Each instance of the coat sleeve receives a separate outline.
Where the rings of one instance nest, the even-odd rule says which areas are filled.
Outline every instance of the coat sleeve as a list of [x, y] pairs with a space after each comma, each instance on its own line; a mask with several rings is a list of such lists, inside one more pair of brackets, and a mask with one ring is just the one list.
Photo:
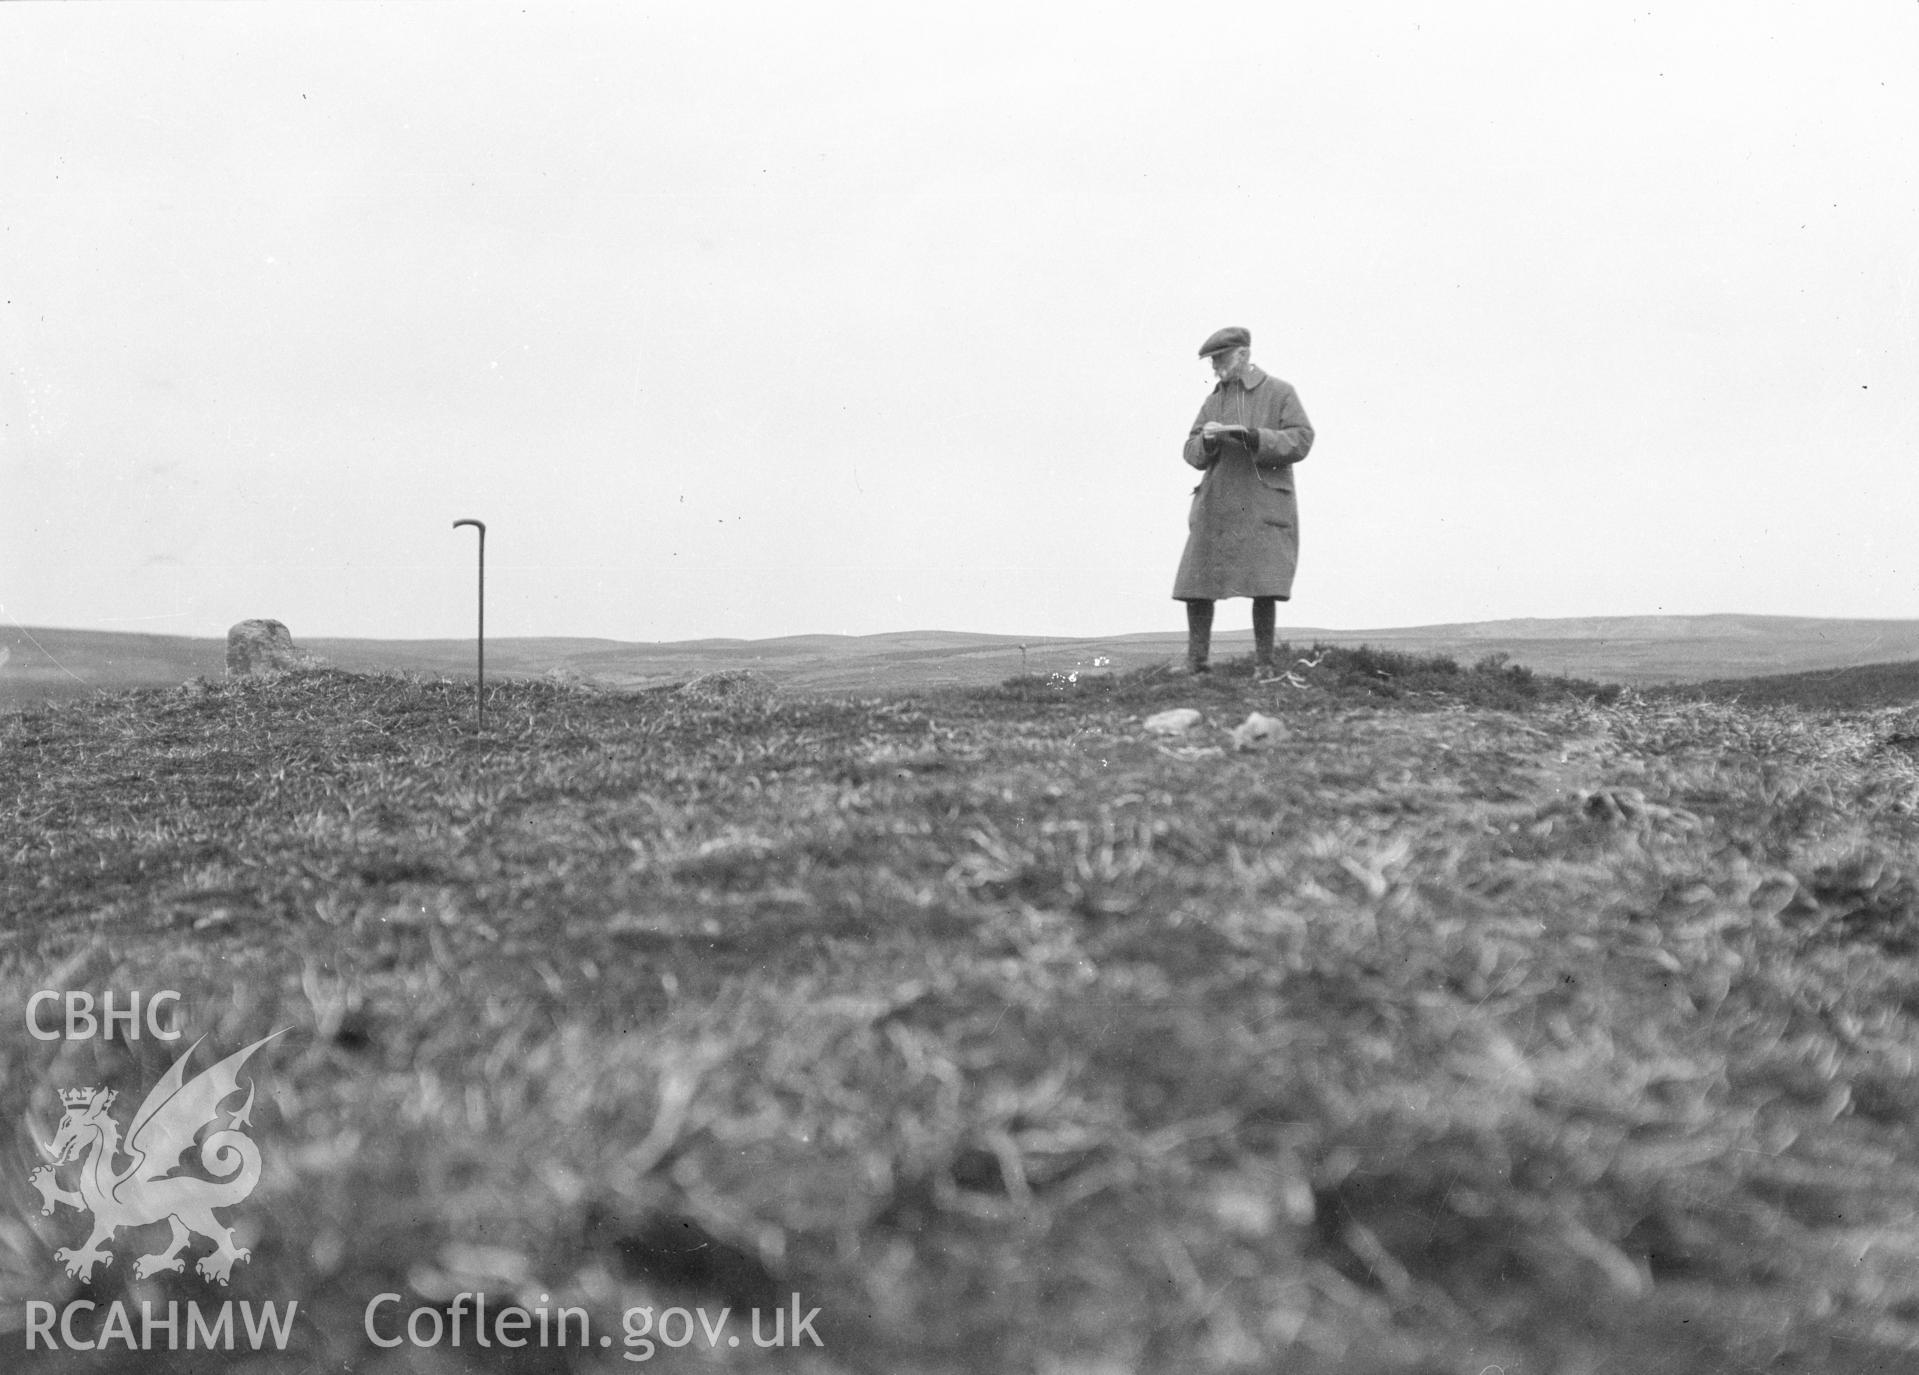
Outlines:
[[1209, 441], [1202, 439], [1200, 431], [1207, 418], [1206, 407], [1202, 407], [1193, 424], [1183, 449], [1183, 460], [1195, 469], [1208, 470], [1218, 461], [1221, 442], [1216, 439]]
[[1258, 427], [1257, 461], [1263, 465], [1291, 464], [1304, 460], [1312, 447], [1314, 432], [1293, 388], [1283, 384], [1273, 412], [1263, 418], [1271, 421], [1271, 425]]

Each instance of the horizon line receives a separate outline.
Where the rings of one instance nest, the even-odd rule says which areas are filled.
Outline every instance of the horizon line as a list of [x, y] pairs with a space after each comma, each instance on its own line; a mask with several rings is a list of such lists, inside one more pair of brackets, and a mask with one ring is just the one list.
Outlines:
[[[862, 640], [924, 636], [989, 639], [1030, 646], [1063, 642], [1080, 643], [1185, 636], [1183, 627], [1170, 626], [1163, 629], [1119, 631], [1102, 634], [1021, 633], [921, 627], [873, 632], [798, 631], [759, 636], [701, 635], [667, 639], [621, 638], [613, 635], [568, 633], [488, 635], [490, 643], [578, 640], [620, 645], [749, 644], [805, 639]], [[1713, 612], [1627, 612], [1558, 616], [1498, 616], [1481, 619], [1348, 627], [1321, 625], [1280, 626], [1293, 635], [1316, 633], [1340, 635], [1435, 632], [1506, 626], [1559, 625], [1601, 622], [1756, 621], [1880, 625], [1919, 625], [1919, 617], [1806, 615], [1789, 613], [1717, 611]], [[154, 639], [225, 641], [222, 635], [120, 629], [100, 626], [31, 625], [9, 617], [13, 628], [27, 634], [44, 633], [122, 635]], [[473, 641], [473, 635], [374, 635], [370, 634], [302, 633], [303, 641], [352, 641], [399, 644]], [[1218, 636], [1250, 635], [1249, 628], [1217, 631]]]

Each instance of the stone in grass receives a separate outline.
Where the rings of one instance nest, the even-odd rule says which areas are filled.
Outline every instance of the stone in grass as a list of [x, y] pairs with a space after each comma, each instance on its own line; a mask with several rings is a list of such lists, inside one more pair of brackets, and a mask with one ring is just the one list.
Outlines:
[[1155, 735], [1175, 736], [1183, 734], [1199, 723], [1202, 714], [1195, 708], [1173, 708], [1146, 718], [1143, 724], [1146, 731]]
[[1249, 714], [1245, 721], [1233, 729], [1231, 736], [1234, 748], [1243, 751], [1257, 750], [1287, 738], [1290, 733], [1280, 720], [1255, 711]]
[[680, 695], [706, 702], [744, 702], [766, 700], [775, 690], [773, 682], [764, 675], [750, 670], [725, 670], [698, 676], [683, 684], [678, 690]]
[[276, 619], [256, 619], [242, 620], [230, 628], [227, 639], [226, 662], [228, 678], [264, 677], [310, 666], [310, 659], [295, 648], [287, 627]]

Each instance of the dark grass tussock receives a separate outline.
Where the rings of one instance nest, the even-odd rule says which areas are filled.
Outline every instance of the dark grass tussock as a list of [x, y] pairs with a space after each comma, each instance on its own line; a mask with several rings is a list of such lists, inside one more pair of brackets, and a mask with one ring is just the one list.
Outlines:
[[[19, 1008], [35, 988], [180, 989], [189, 1032], [227, 1048], [291, 1027], [262, 1070], [262, 1186], [232, 1217], [253, 1252], [222, 1297], [301, 1300], [295, 1347], [236, 1369], [407, 1371], [425, 1357], [366, 1343], [362, 1307], [381, 1290], [440, 1305], [462, 1290], [582, 1306], [617, 1345], [477, 1368], [620, 1370], [619, 1312], [633, 1305], [767, 1306], [795, 1290], [820, 1310], [821, 1351], [655, 1352], [650, 1368], [837, 1371], [1507, 1372], [1889, 1370], [1919, 1359], [1919, 1248], [1912, 1240], [1919, 998], [1919, 772], [1887, 714], [1643, 698], [1509, 667], [1318, 647], [1285, 653], [1293, 680], [1258, 685], [1242, 660], [1197, 683], [1156, 672], [1035, 678], [899, 701], [790, 700], [761, 690], [611, 694], [528, 681], [497, 686], [476, 741], [469, 684], [333, 672], [102, 698], [0, 718], [0, 1006]], [[0, 1038], [11, 1206], [0, 1215], [0, 1323], [17, 1322], [25, 1299], [204, 1296], [198, 1280], [132, 1281], [123, 1259], [81, 1291], [51, 1258], [81, 1230], [69, 1211], [47, 1220], [23, 1180], [73, 1084], [149, 1084], [175, 1050], [150, 1041], [49, 1043]], [[1260, 753], [1233, 753], [1224, 731], [1255, 707], [1284, 718], [1291, 736]], [[1206, 721], [1182, 740], [1144, 736], [1142, 715], [1193, 704]], [[186, 1357], [63, 1357], [63, 1369], [193, 1370]]]

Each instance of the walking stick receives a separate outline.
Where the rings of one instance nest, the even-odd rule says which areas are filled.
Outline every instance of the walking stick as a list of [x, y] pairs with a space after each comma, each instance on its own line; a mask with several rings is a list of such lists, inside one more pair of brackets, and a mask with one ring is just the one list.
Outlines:
[[486, 527], [484, 522], [476, 519], [460, 519], [453, 522], [453, 528], [464, 526], [475, 526], [478, 531], [478, 677], [476, 691], [476, 733], [483, 732], [484, 724], [484, 555]]

